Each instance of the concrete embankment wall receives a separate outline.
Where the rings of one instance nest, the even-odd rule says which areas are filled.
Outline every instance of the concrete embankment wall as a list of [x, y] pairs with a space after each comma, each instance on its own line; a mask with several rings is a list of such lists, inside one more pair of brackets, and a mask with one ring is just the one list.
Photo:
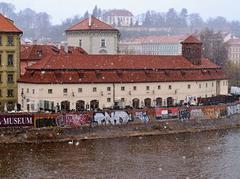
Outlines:
[[240, 118], [239, 120], [240, 107], [240, 103], [233, 103], [229, 104], [226, 104], [214, 106], [198, 106], [186, 108], [154, 108], [148, 109], [128, 110], [106, 111], [93, 112], [56, 114], [30, 114], [26, 113], [22, 114], [0, 114], [0, 143], [11, 143], [34, 142], [58, 142], [72, 140], [80, 140], [104, 138], [110, 138], [131, 136], [152, 135], [169, 134], [183, 132], [195, 132], [207, 130], [226, 129], [240, 126]]

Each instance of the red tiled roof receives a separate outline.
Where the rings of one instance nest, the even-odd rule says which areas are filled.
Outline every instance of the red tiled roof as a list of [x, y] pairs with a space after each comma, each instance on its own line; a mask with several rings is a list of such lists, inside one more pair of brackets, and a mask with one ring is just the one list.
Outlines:
[[203, 43], [201, 41], [194, 36], [192, 35], [191, 35], [185, 39], [182, 43]]
[[220, 67], [211, 62], [207, 59], [201, 59], [201, 65], [194, 65], [182, 56], [161, 56], [139, 55], [88, 55], [66, 54], [60, 54], [58, 55], [54, 55], [48, 56], [29, 68], [30, 69], [60, 70], [66, 70], [64, 69], [73, 70], [75, 69], [80, 70], [111, 70], [126, 69], [130, 70], [145, 69], [190, 69], [213, 68], [220, 68]]
[[238, 38], [236, 39], [231, 39], [226, 42], [227, 44], [232, 45], [239, 45], [240, 43], [240, 39]]
[[[21, 58], [20, 56], [21, 61], [35, 61], [40, 60], [46, 57], [47, 56], [51, 55], [55, 55], [59, 53], [60, 53], [59, 49], [55, 46], [53, 45], [21, 45]], [[71, 53], [82, 54], [87, 54], [82, 48], [78, 47], [68, 47], [68, 48]], [[62, 53], [64, 53], [64, 47], [61, 46], [61, 54]]]
[[32, 71], [28, 70], [20, 79], [18, 82], [22, 83], [45, 84], [63, 84], [61, 83], [68, 84], [91, 83], [134, 83], [139, 82], [137, 83], [144, 82], [165, 82], [196, 81], [214, 80], [223, 79], [227, 79], [222, 69], [218, 69], [204, 70], [197, 69], [199, 70], [171, 70], [167, 71], [163, 70], [157, 71], [150, 71], [146, 73], [144, 70], [140, 71], [134, 70], [136, 71], [123, 71], [119, 73], [118, 71], [103, 71], [99, 72], [93, 71], [87, 71], [83, 72], [79, 71]]
[[130, 11], [123, 9], [113, 9], [115, 10], [110, 10], [105, 13], [104, 16], [133, 16], [133, 15]]
[[22, 31], [15, 26], [12, 20], [9, 19], [5, 17], [0, 13], [0, 32], [11, 32], [18, 33], [22, 33]]
[[92, 16], [91, 19], [91, 24], [89, 27], [89, 18], [87, 18], [67, 29], [66, 32], [71, 31], [88, 30], [102, 30], [100, 31], [105, 30], [103, 31], [107, 30], [114, 31], [118, 31], [118, 30], [114, 28], [110, 25], [103, 22], [96, 18], [97, 17]]
[[181, 36], [147, 36], [134, 39], [129, 42], [138, 43], [143, 43], [141, 44], [150, 43], [155, 43], [172, 44], [179, 43], [185, 39], [187, 37], [183, 35]]

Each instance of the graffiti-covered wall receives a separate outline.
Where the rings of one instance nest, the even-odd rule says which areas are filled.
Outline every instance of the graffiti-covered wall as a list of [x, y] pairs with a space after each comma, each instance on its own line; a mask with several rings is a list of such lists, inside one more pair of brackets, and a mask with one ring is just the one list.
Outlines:
[[240, 113], [240, 103], [233, 103], [229, 104], [207, 106], [199, 106], [163, 108], [152, 108], [120, 110], [114, 110], [93, 112], [73, 113], [63, 113], [48, 114], [44, 113], [36, 114], [25, 113], [17, 114], [0, 114], [0, 127], [34, 127], [38, 128], [49, 127], [76, 127], [94, 125], [119, 125], [126, 124], [134, 122], [136, 123], [140, 122], [145, 123], [158, 120], [170, 120], [168, 119], [177, 120], [193, 120], [204, 119], [208, 120], [221, 118], [232, 115]]

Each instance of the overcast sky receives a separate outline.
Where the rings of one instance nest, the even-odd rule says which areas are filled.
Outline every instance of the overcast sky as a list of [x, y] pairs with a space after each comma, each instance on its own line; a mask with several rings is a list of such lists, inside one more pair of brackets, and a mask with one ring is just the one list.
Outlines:
[[183, 8], [187, 8], [189, 13], [198, 12], [205, 20], [209, 17], [223, 16], [230, 20], [240, 20], [240, 0], [1, 0], [1, 2], [6, 2], [11, 3], [15, 5], [17, 11], [26, 8], [30, 8], [38, 12], [44, 11], [48, 13], [52, 17], [52, 21], [54, 24], [59, 23], [63, 20], [69, 17], [76, 15], [83, 15], [86, 10], [92, 11], [95, 5], [102, 9], [127, 9], [131, 11], [134, 15], [145, 12], [148, 10], [154, 10], [162, 12], [166, 11], [170, 8], [174, 8], [179, 11]]

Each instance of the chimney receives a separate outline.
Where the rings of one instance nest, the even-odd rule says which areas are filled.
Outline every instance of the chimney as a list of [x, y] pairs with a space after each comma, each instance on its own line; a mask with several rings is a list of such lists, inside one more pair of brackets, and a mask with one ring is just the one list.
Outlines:
[[92, 25], [92, 17], [90, 13], [89, 18], [89, 27], [93, 26]]
[[37, 40], [33, 40], [33, 45], [37, 45]]
[[57, 43], [57, 46], [58, 50], [61, 50], [61, 43]]
[[197, 65], [201, 65], [202, 53], [202, 42], [192, 35], [191, 35], [187, 38], [182, 42], [181, 41], [182, 47], [182, 56], [184, 57], [192, 63], [192, 64]]
[[67, 53], [68, 53], [68, 44], [66, 43], [64, 43], [64, 52]]

